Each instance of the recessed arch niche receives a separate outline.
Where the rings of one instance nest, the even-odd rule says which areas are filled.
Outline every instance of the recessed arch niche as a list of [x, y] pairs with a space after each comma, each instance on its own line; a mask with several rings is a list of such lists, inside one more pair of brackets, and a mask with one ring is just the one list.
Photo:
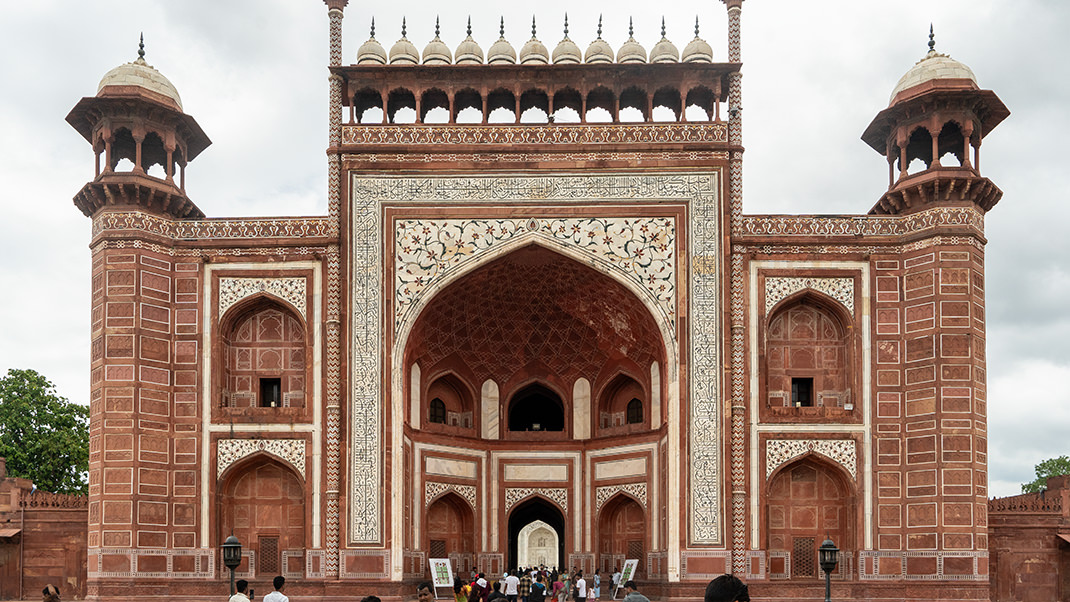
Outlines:
[[[563, 437], [576, 432], [573, 393], [575, 382], [583, 377], [598, 391], [618, 373], [640, 374], [642, 388], [650, 390], [649, 365], [666, 361], [662, 333], [650, 310], [636, 294], [611, 277], [558, 252], [538, 244], [528, 244], [482, 264], [439, 290], [427, 303], [415, 321], [405, 343], [404, 366], [420, 365], [420, 375], [452, 373], [478, 391], [471, 383], [496, 382], [501, 392], [500, 421], [506, 425], [509, 402], [534, 383], [560, 397], [564, 421]], [[595, 412], [587, 410], [579, 419], [590, 422], [580, 432], [592, 432], [597, 428]]]

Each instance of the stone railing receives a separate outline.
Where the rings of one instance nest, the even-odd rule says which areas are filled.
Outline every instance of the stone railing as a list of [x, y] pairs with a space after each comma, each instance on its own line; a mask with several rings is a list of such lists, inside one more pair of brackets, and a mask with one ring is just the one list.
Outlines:
[[988, 501], [988, 510], [989, 514], [1000, 512], [1054, 513], [1062, 513], [1062, 495], [1057, 494], [1029, 493], [1020, 495], [1001, 498], [993, 498]]
[[87, 508], [88, 504], [88, 496], [83, 495], [81, 496], [61, 494], [38, 491], [31, 493], [25, 492], [19, 500], [19, 506], [23, 508], [63, 508], [80, 509]]

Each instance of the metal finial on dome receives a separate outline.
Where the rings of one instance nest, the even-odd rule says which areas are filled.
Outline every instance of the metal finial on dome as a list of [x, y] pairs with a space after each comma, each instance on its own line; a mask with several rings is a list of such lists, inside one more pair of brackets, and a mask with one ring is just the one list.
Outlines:
[[500, 37], [504, 37], [504, 16], [501, 16], [500, 25]]
[[663, 15], [662, 19], [661, 32], [662, 37], [665, 38], [666, 34], [666, 32], [665, 19]]
[[564, 37], [567, 38], [568, 36], [568, 18], [567, 11], [564, 16]]
[[435, 37], [438, 38], [440, 35], [440, 19], [438, 15], [436, 15]]
[[467, 28], [467, 35], [471, 37], [472, 31], [471, 22], [471, 18], [469, 15], [468, 19]]
[[633, 37], [633, 21], [632, 17], [629, 17], [629, 38]]
[[402, 30], [401, 28], [402, 38], [406, 38], [406, 19], [407, 18], [403, 17]]
[[696, 15], [695, 24], [695, 36], [699, 38], [699, 19], [698, 15]]
[[533, 15], [532, 20], [532, 37], [535, 38], [536, 36], [536, 20], [535, 15]]
[[930, 30], [928, 46], [930, 52], [935, 52], [935, 40], [934, 31], [932, 23], [930, 25]]
[[138, 54], [139, 59], [144, 59], [145, 55], [144, 44], [144, 36], [142, 31], [140, 38]]
[[374, 15], [371, 20], [370, 33], [370, 38], [374, 38], [375, 28], [375, 22]]
[[597, 39], [601, 39], [602, 31], [602, 20], [603, 18], [601, 13], [599, 16], [597, 32]]

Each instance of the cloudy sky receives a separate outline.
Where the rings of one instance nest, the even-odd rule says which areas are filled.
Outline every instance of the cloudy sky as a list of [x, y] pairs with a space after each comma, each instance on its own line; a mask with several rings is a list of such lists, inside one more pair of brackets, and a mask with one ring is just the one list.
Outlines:
[[[1070, 452], [1070, 317], [1064, 307], [1070, 300], [1070, 239], [1062, 228], [1070, 222], [1070, 176], [1061, 139], [1070, 128], [1070, 36], [1070, 3], [1060, 0], [905, 0], [895, 3], [848, 0], [748, 0], [744, 6], [745, 210], [749, 213], [865, 213], [886, 188], [887, 163], [858, 139], [901, 75], [925, 53], [929, 23], [936, 25], [937, 48], [972, 67], [982, 87], [996, 91], [1013, 113], [982, 146], [982, 171], [1006, 192], [987, 220], [990, 494], [1010, 495], [1032, 477], [1035, 462]], [[63, 1], [5, 2], [0, 14], [0, 276], [6, 292], [0, 296], [0, 372], [12, 367], [36, 369], [54, 380], [62, 396], [85, 404], [88, 394], [90, 223], [70, 201], [93, 173], [92, 149], [63, 119], [80, 97], [93, 95], [104, 72], [136, 57], [138, 32], [146, 33], [147, 59], [178, 87], [185, 107], [215, 142], [187, 170], [187, 191], [208, 216], [317, 215], [326, 212], [327, 18], [319, 0]], [[720, 1], [658, 3], [618, 0], [609, 5], [548, 0], [538, 3], [539, 37], [551, 50], [560, 38], [563, 13], [569, 10], [570, 35], [583, 49], [594, 36], [599, 10], [606, 10], [603, 37], [617, 48], [626, 37], [628, 15], [635, 18], [636, 38], [648, 49], [658, 40], [663, 7], [669, 36], [681, 49], [692, 38], [696, 13], [718, 60], [726, 60], [725, 10]], [[465, 17], [471, 12], [474, 35], [485, 50], [497, 38], [498, 18], [504, 10], [508, 38], [518, 47], [529, 37], [531, 9], [472, 2], [434, 4], [421, 0], [373, 4], [354, 0], [347, 9], [343, 35], [345, 63], [353, 62], [374, 15], [379, 38], [387, 48], [399, 37], [402, 15], [408, 16], [408, 36], [420, 49], [433, 35], [435, 13], [442, 11], [442, 39], [453, 48], [464, 37]]]

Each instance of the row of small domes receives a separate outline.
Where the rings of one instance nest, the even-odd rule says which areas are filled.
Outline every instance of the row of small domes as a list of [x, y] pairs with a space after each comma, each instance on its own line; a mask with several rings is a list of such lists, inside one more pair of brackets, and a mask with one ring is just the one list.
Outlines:
[[[599, 17], [598, 36], [589, 46], [585, 54], [568, 36], [568, 19], [566, 14], [563, 38], [551, 53], [536, 37], [535, 18], [532, 19], [532, 37], [524, 45], [518, 55], [511, 44], [505, 39], [504, 17], [501, 21], [499, 38], [488, 50], [485, 62], [489, 64], [545, 64], [614, 63], [613, 49], [602, 38], [602, 23]], [[358, 50], [357, 65], [408, 64], [442, 65], [447, 64], [484, 64], [483, 50], [472, 37], [471, 21], [469, 17], [467, 36], [459, 45], [453, 55], [439, 36], [439, 24], [436, 18], [435, 36], [424, 49], [422, 59], [415, 46], [407, 39], [405, 19], [402, 24], [402, 36], [393, 46], [388, 55], [384, 48], [374, 37], [375, 30], [374, 19], [371, 28], [371, 37]], [[672, 42], [666, 38], [664, 18], [662, 22], [662, 36], [649, 53], [634, 39], [632, 23], [629, 19], [629, 38], [616, 53], [616, 63], [651, 63], [682, 62], [713, 63], [713, 54], [710, 45], [699, 37], [698, 20], [696, 16], [695, 37], [685, 48], [682, 56]]]

